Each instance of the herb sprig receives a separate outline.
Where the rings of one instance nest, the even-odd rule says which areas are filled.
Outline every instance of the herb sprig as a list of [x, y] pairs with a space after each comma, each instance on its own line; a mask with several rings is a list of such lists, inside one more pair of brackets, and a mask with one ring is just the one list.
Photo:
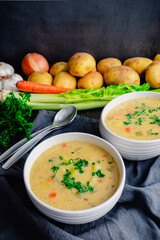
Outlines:
[[94, 188], [89, 185], [89, 182], [87, 182], [87, 186], [83, 185], [81, 182], [77, 181], [76, 182], [74, 177], [70, 177], [71, 173], [68, 169], [66, 169], [66, 173], [63, 177], [63, 180], [61, 181], [67, 188], [71, 189], [75, 188], [80, 193], [93, 192], [93, 190]]
[[29, 118], [31, 117], [32, 107], [28, 106], [27, 103], [30, 99], [30, 93], [24, 92], [26, 93], [19, 93], [19, 97], [15, 97], [13, 92], [9, 92], [9, 96], [7, 96], [4, 102], [0, 102], [0, 145], [5, 148], [8, 148], [11, 144], [13, 139], [17, 137], [20, 133], [24, 133], [29, 140], [30, 136], [30, 129], [33, 125], [33, 123], [29, 122]]

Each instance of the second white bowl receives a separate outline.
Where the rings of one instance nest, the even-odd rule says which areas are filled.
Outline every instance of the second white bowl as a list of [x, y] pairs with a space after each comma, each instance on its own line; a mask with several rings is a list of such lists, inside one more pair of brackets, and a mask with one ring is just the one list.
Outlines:
[[147, 97], [152, 98], [159, 98], [160, 100], [160, 93], [143, 91], [145, 92], [138, 92], [128, 93], [120, 96], [116, 98], [106, 105], [102, 111], [100, 120], [99, 129], [102, 137], [106, 140], [113, 144], [123, 157], [129, 160], [137, 161], [142, 160], [144, 160], [160, 155], [160, 139], [143, 141], [139, 140], [135, 140], [129, 139], [119, 136], [112, 132], [108, 129], [104, 122], [104, 120], [108, 112], [113, 108], [119, 104], [128, 100], [139, 98]]

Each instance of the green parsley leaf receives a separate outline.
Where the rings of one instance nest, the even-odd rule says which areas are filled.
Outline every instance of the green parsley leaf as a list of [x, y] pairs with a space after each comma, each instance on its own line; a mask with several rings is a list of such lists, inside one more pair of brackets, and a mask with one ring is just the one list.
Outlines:
[[47, 161], [52, 163], [53, 161], [54, 160], [50, 159]]
[[93, 172], [92, 175], [93, 176], [97, 175], [99, 178], [106, 176], [102, 173], [101, 172], [100, 168], [99, 170], [98, 168], [97, 172]]
[[70, 177], [71, 173], [68, 169], [66, 169], [66, 173], [63, 177], [63, 180], [61, 182], [69, 189], [73, 189], [73, 188], [77, 189], [79, 193], [84, 193], [89, 191], [89, 192], [93, 191], [94, 188], [90, 186], [89, 187], [89, 182], [87, 182], [87, 186], [84, 185], [80, 182], [75, 181], [75, 179], [73, 176], [72, 178]]
[[108, 162], [108, 164], [110, 164], [114, 161], [110, 161], [112, 162]]
[[54, 174], [52, 178], [53, 180], [55, 178], [56, 174], [59, 169], [59, 167], [55, 166], [54, 165], [51, 169], [51, 170]]
[[30, 133], [31, 135], [30, 129], [33, 125], [33, 123], [29, 122], [29, 118], [31, 117], [32, 109], [31, 107], [27, 105], [27, 101], [29, 101], [30, 97], [30, 93], [19, 93], [19, 98], [15, 97], [13, 92], [10, 92], [8, 98], [7, 96], [4, 102], [0, 102], [0, 145], [6, 149], [7, 148], [12, 144], [13, 140], [21, 135], [21, 133], [24, 133], [27, 138], [30, 139]]
[[[83, 173], [84, 172], [82, 168], [83, 167], [87, 167], [88, 165], [88, 161], [84, 159], [82, 160], [83, 159], [79, 159], [76, 163], [72, 164], [75, 166], [75, 170], [79, 170], [79, 173]], [[76, 159], [75, 158], [75, 160], [76, 160]]]

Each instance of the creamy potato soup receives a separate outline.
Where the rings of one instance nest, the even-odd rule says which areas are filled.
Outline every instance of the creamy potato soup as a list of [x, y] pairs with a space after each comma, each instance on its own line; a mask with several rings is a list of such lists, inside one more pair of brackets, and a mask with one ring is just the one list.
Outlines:
[[139, 98], [137, 99], [129, 100], [118, 105], [111, 110], [106, 116], [104, 120], [104, 122], [109, 129], [114, 133], [122, 137], [131, 139], [136, 140], [148, 140], [159, 139], [160, 137], [160, 99], [158, 98]]
[[119, 184], [119, 171], [115, 161], [111, 156], [111, 155], [101, 148], [91, 143], [79, 141], [72, 141], [68, 142], [65, 142], [55, 145], [44, 152], [40, 155], [33, 165], [30, 174], [30, 185], [33, 192], [40, 200], [49, 205], [59, 209], [68, 210], [82, 210], [94, 207], [102, 203], [112, 196], [116, 190]]

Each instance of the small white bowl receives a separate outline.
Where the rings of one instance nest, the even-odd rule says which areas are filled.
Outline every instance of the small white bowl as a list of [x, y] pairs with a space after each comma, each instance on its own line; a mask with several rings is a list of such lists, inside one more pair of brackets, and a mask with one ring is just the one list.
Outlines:
[[[33, 150], [28, 157], [25, 164], [24, 169], [24, 181], [27, 192], [31, 200], [38, 209], [44, 214], [54, 220], [65, 223], [72, 224], [80, 224], [90, 222], [99, 218], [106, 214], [106, 213], [112, 209], [119, 199], [123, 190], [125, 182], [125, 167], [122, 158], [116, 149], [109, 143], [103, 139], [99, 137], [92, 135], [84, 133], [75, 132], [73, 133], [66, 133], [54, 136], [44, 141], [37, 146]], [[31, 190], [29, 178], [31, 169], [33, 164], [39, 155], [46, 150], [56, 144], [66, 141], [74, 141], [72, 140], [84, 141], [89, 142], [98, 146], [102, 148], [108, 152], [115, 160], [119, 169], [120, 178], [119, 185], [116, 191], [108, 200], [101, 204], [95, 207], [88, 209], [84, 210], [76, 211], [61, 210], [50, 206], [39, 200]]]
[[145, 92], [138, 92], [128, 93], [120, 96], [116, 98], [107, 104], [102, 111], [100, 120], [99, 129], [102, 137], [106, 140], [110, 142], [119, 151], [122, 156], [123, 157], [129, 160], [137, 161], [141, 160], [145, 160], [159, 155], [160, 153], [160, 139], [142, 141], [140, 140], [135, 140], [129, 139], [119, 136], [112, 132], [108, 129], [104, 122], [105, 117], [110, 110], [119, 104], [128, 100], [146, 97], [153, 98], [159, 98], [160, 100], [160, 93], [143, 91]]

